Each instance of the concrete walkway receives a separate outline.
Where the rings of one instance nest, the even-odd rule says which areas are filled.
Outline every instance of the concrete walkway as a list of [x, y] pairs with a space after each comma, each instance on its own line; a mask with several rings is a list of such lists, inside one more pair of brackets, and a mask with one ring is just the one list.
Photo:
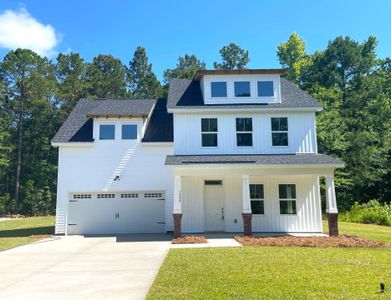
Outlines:
[[46, 240], [0, 252], [0, 299], [144, 299], [148, 292], [170, 247], [170, 235], [132, 235], [130, 236], [104, 237], [89, 237], [75, 236], [59, 237], [49, 241]]

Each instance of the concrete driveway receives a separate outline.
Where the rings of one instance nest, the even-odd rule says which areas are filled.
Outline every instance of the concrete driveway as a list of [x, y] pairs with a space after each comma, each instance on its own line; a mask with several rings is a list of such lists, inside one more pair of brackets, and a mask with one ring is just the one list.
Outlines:
[[59, 237], [49, 241], [43, 241], [0, 252], [0, 299], [138, 299], [144, 299], [148, 292], [170, 247], [169, 236], [165, 235], [129, 235], [114, 237], [89, 237], [75, 236]]

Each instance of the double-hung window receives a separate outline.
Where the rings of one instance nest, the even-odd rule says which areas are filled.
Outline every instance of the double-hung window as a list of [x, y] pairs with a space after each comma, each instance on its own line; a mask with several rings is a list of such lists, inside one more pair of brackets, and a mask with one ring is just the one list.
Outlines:
[[99, 127], [99, 139], [102, 140], [114, 140], [115, 138], [115, 125], [112, 124], [108, 125], [110, 124], [105, 125], [101, 124]]
[[250, 184], [250, 192], [251, 208], [252, 214], [259, 215], [264, 214], [264, 189], [263, 184]]
[[252, 118], [236, 118], [236, 136], [237, 146], [251, 146], [253, 145], [252, 132]]
[[272, 139], [272, 146], [288, 146], [288, 121], [287, 117], [279, 117], [277, 118], [271, 118]]
[[218, 127], [217, 118], [202, 118], [201, 121], [201, 131], [202, 147], [217, 147], [218, 143]]
[[280, 214], [296, 214], [296, 185], [294, 184], [279, 184], [279, 194], [280, 210]]

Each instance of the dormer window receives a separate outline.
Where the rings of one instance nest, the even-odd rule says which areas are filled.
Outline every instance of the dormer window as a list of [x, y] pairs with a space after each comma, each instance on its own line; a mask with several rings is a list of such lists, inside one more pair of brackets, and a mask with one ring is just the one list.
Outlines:
[[99, 139], [102, 140], [114, 140], [115, 138], [115, 125], [109, 124], [111, 125], [100, 125], [99, 132]]
[[227, 82], [211, 82], [211, 96], [214, 97], [227, 97]]
[[235, 81], [234, 84], [234, 89], [235, 97], [250, 97], [251, 93], [250, 92], [250, 82], [248, 81]]
[[258, 81], [257, 83], [258, 97], [273, 97], [274, 95], [274, 90], [273, 81]]

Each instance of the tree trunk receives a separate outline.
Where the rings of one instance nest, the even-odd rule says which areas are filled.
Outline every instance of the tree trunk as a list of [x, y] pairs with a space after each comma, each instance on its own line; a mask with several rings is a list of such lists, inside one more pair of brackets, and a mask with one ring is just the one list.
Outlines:
[[19, 108], [18, 133], [18, 152], [16, 168], [15, 192], [15, 199], [17, 206], [17, 207], [19, 211], [20, 201], [20, 177], [21, 173], [22, 155], [23, 130], [23, 121], [24, 107], [25, 97], [23, 85], [21, 87], [20, 103]]

